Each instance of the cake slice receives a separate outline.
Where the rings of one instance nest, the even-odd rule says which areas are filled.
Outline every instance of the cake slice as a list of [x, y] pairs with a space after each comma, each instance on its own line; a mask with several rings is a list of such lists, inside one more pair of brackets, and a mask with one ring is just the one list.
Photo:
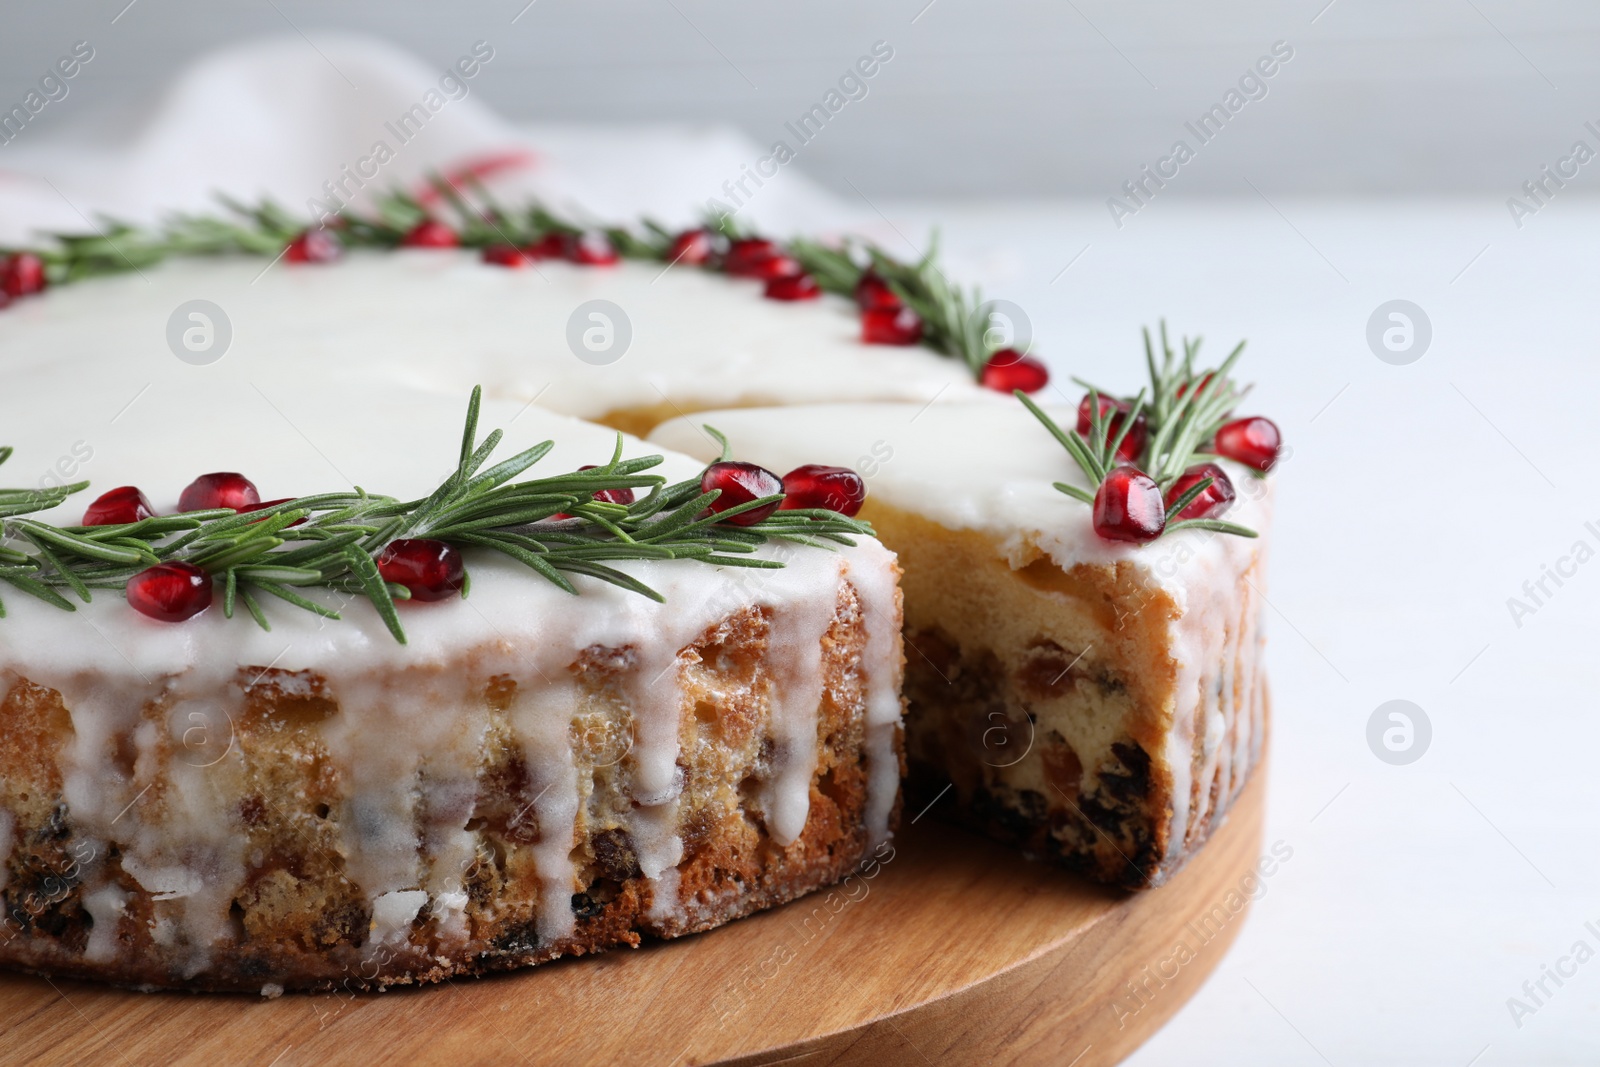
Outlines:
[[[304, 587], [299, 593], [343, 617], [330, 619], [257, 592], [266, 628], [218, 603], [181, 622], [155, 621], [106, 588], [70, 612], [0, 584], [0, 965], [139, 986], [195, 989], [370, 988], [496, 970], [706, 929], [836, 881], [886, 844], [898, 812], [902, 754], [900, 611], [894, 557], [869, 536], [831, 550], [769, 539], [753, 553], [783, 568], [749, 569], [686, 559], [624, 559], [610, 564], [663, 599], [568, 570], [576, 596], [502, 553], [466, 550], [471, 596], [397, 605], [403, 645], [373, 602], [353, 592]], [[14, 392], [0, 402], [0, 423], [17, 447], [11, 466], [42, 467], [89, 434], [97, 488], [139, 483], [164, 515], [199, 467], [245, 470], [269, 497], [348, 481], [406, 499], [425, 496], [454, 465], [460, 438], [460, 400], [371, 388], [356, 403], [314, 390], [274, 404], [233, 395], [225, 406], [202, 384], [153, 392], [126, 418], [104, 425], [104, 383], [84, 380], [85, 403], [53, 411]], [[546, 439], [556, 444], [529, 476], [611, 462], [616, 433], [521, 404], [487, 404], [482, 419], [510, 428], [505, 455]], [[672, 453], [655, 469], [670, 481], [698, 478], [703, 464]], [[77, 523], [77, 499], [43, 518]], [[626, 458], [660, 451], [626, 439]]]
[[[1040, 419], [1018, 403], [1009, 405], [840, 405], [706, 413], [659, 427], [651, 440], [688, 452], [708, 453], [702, 422], [726, 434], [738, 454], [781, 473], [811, 461], [856, 468], [869, 492], [862, 512], [904, 567], [908, 757], [919, 803], [929, 803], [954, 785], [942, 808], [960, 821], [1101, 880], [1131, 887], [1157, 886], [1175, 872], [1223, 819], [1262, 754], [1267, 720], [1266, 684], [1260, 663], [1264, 541], [1200, 526], [1176, 528], [1145, 544], [1108, 539], [1096, 530], [1095, 509], [1052, 483], [1092, 495], [1093, 485]], [[1264, 533], [1270, 512], [1269, 483], [1238, 462], [1216, 458], [1238, 493], [1226, 520]], [[1068, 407], [1043, 412], [1069, 433], [1078, 415]]]

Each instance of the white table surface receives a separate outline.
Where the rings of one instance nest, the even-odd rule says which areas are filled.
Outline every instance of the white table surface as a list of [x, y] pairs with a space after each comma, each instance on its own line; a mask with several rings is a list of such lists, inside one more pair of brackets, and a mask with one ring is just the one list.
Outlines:
[[[1600, 1064], [1600, 957], [1586, 962], [1517, 1026], [1507, 1002], [1582, 941], [1600, 954], [1600, 857], [1600, 698], [1600, 560], [1589, 560], [1518, 627], [1506, 603], [1581, 540], [1600, 551], [1600, 419], [1596, 419], [1600, 204], [1568, 194], [1516, 229], [1502, 200], [1155, 202], [1116, 230], [1103, 203], [869, 204], [888, 241], [921, 245], [934, 219], [941, 223], [952, 270], [1029, 311], [1038, 346], [1073, 400], [1069, 373], [1132, 392], [1143, 377], [1137, 326], [1165, 315], [1174, 330], [1203, 333], [1217, 359], [1241, 336], [1251, 341], [1240, 374], [1259, 383], [1247, 407], [1277, 420], [1294, 452], [1278, 473], [1279, 508], [1271, 548], [1268, 658], [1274, 703], [1266, 840], [1294, 849], [1254, 907], [1234, 949], [1196, 997], [1131, 1062], [1138, 1065]], [[1430, 349], [1406, 367], [1380, 362], [1366, 344], [1366, 323], [1377, 305], [1398, 297], [1420, 304], [1434, 327]], [[1380, 762], [1366, 744], [1367, 721], [1379, 704], [1400, 697], [1421, 706], [1434, 729], [1426, 755], [1405, 767]]]

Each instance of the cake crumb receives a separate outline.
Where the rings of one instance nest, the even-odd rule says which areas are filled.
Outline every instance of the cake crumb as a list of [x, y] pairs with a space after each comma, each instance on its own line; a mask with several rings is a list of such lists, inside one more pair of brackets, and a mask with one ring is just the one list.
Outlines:
[[284, 994], [285, 990], [281, 984], [275, 983], [267, 983], [260, 989], [260, 995], [267, 1000], [276, 999]]

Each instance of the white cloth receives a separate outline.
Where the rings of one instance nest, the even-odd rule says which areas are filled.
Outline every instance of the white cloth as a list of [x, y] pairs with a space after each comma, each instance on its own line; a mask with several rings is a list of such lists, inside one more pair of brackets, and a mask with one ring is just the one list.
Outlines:
[[[739, 180], [768, 150], [726, 127], [677, 125], [602, 127], [554, 124], [517, 126], [493, 112], [481, 97], [505, 60], [486, 45], [462, 50], [472, 77], [445, 65], [435, 68], [380, 41], [347, 35], [314, 33], [262, 40], [213, 52], [177, 75], [154, 104], [130, 100], [108, 109], [76, 111], [76, 96], [52, 104], [16, 138], [0, 146], [0, 244], [33, 241], [41, 231], [85, 231], [104, 215], [149, 224], [174, 211], [216, 212], [218, 191], [249, 201], [268, 196], [310, 221], [309, 198], [326, 200], [324, 184], [364, 168], [377, 173], [360, 188], [345, 180], [354, 206], [366, 205], [375, 191], [421, 188], [431, 173], [450, 173], [488, 160], [504, 164], [483, 179], [490, 191], [509, 204], [536, 198], [551, 207], [599, 222], [630, 222], [645, 214], [676, 225], [702, 216], [708, 197], [724, 197], [724, 183]], [[790, 165], [758, 188], [748, 182], [738, 216], [775, 233], [820, 232], [851, 221], [850, 211]], [[380, 165], [373, 154], [381, 141], [393, 155]], [[397, 125], [407, 113], [426, 116], [412, 126]]]

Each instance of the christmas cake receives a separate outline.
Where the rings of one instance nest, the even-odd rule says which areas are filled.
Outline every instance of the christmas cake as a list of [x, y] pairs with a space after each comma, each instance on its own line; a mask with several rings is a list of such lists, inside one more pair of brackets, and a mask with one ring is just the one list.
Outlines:
[[[368, 988], [495, 970], [705, 929], [837, 881], [885, 847], [899, 806], [902, 659], [895, 561], [857, 521], [819, 510], [804, 492], [750, 495], [739, 463], [707, 465], [523, 403], [486, 402], [483, 423], [507, 428], [504, 441], [461, 430], [462, 398], [369, 386], [358, 398], [312, 388], [270, 400], [166, 383], [118, 415], [127, 398], [89, 376], [75, 381], [70, 409], [39, 402], [69, 376], [64, 368], [10, 375], [0, 420], [15, 448], [5, 469], [49, 470], [79, 442], [80, 465], [101, 494], [74, 485], [0, 492], [8, 539], [0, 550], [0, 896], [0, 964], [137, 986], [197, 989]], [[304, 496], [319, 481], [338, 491]]]

